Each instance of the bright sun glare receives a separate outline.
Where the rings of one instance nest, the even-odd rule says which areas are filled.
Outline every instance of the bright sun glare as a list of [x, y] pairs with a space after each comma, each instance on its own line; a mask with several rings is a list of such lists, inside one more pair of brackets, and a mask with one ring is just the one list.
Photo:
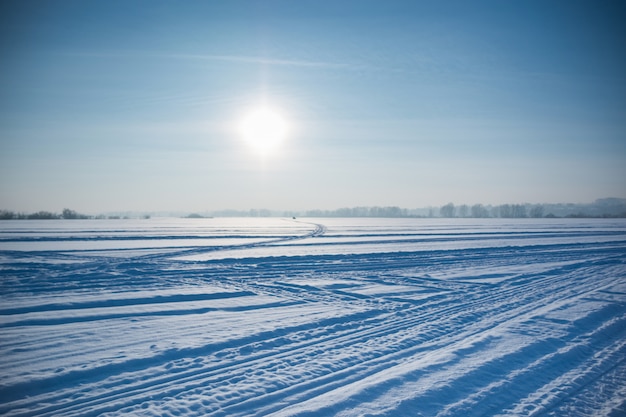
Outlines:
[[275, 151], [284, 140], [286, 136], [288, 128], [286, 121], [278, 111], [267, 107], [260, 107], [249, 112], [242, 120], [240, 124], [240, 131], [244, 139], [250, 147], [259, 153], [265, 155]]

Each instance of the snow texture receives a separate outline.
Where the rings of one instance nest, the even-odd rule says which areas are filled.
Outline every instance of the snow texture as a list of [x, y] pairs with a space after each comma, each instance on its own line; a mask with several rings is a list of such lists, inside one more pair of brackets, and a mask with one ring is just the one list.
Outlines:
[[13, 221], [0, 223], [0, 415], [13, 416], [468, 416], [625, 416], [626, 412], [626, 222], [622, 220], [527, 219], [523, 220], [333, 219], [152, 219], [109, 221]]

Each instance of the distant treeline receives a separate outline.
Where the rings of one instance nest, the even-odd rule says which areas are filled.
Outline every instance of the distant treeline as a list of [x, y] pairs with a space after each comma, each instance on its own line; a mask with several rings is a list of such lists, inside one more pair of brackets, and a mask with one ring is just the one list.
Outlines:
[[45, 211], [41, 211], [34, 213], [18, 213], [6, 210], [0, 210], [0, 220], [22, 220], [26, 219], [31, 220], [31, 219], [35, 220], [64, 219], [87, 219], [91, 217], [78, 213], [75, 211], [65, 208], [61, 214]]
[[364, 207], [342, 208], [334, 210], [309, 210], [303, 214], [307, 217], [388, 217], [392, 218], [397, 217], [415, 217], [415, 214], [411, 214], [409, 210], [394, 206], [386, 207], [378, 207]]
[[506, 204], [491, 206], [487, 206], [480, 204], [475, 204], [471, 206], [465, 204], [457, 205], [449, 203], [439, 208], [439, 216], [447, 218], [538, 218], [546, 217], [551, 218], [557, 217], [576, 218], [622, 218], [626, 217], [626, 199], [616, 198], [604, 198], [588, 204]]
[[[392, 218], [540, 218], [626, 218], [626, 199], [620, 198], [603, 198], [587, 204], [560, 203], [554, 204], [512, 204], [490, 205], [476, 204], [472, 205], [448, 203], [440, 207], [431, 207], [415, 209], [408, 209], [395, 206], [377, 207], [364, 207], [341, 208], [333, 210], [277, 211], [267, 209], [229, 210], [213, 211], [200, 214], [196, 213], [188, 214], [156, 213], [160, 216], [172, 216], [189, 218], [236, 217], [369, 217]], [[64, 209], [61, 214], [44, 211], [29, 214], [0, 210], [0, 220], [45, 219], [93, 219], [150, 218], [150, 215], [142, 214], [108, 215], [88, 216], [69, 209]]]
[[[70, 209], [65, 208], [61, 213], [56, 213], [45, 211], [40, 211], [33, 213], [22, 213], [5, 210], [0, 210], [0, 220], [42, 220], [65, 219], [120, 219], [121, 217], [116, 215], [112, 216], [105, 216], [103, 215], [93, 216], [82, 214]], [[143, 216], [144, 218], [149, 216]]]
[[266, 209], [236, 210], [226, 210], [210, 212], [209, 216], [220, 217], [370, 217], [403, 218], [530, 218], [611, 218], [626, 217], [626, 199], [616, 198], [604, 198], [588, 204], [559, 203], [555, 204], [512, 204], [490, 205], [477, 204], [471, 205], [449, 203], [440, 207], [431, 207], [415, 209], [408, 209], [395, 206], [380, 207], [376, 206], [370, 207], [365, 206], [327, 210], [286, 211], [274, 211]]
[[303, 212], [285, 212], [287, 216], [326, 217], [412, 217], [475, 218], [554, 218], [558, 217], [571, 218], [626, 218], [626, 199], [618, 198], [604, 198], [588, 204], [512, 204], [490, 205], [477, 204], [471, 205], [449, 203], [443, 206], [418, 209], [405, 209], [397, 207], [365, 207], [343, 208], [335, 210], [311, 210]]

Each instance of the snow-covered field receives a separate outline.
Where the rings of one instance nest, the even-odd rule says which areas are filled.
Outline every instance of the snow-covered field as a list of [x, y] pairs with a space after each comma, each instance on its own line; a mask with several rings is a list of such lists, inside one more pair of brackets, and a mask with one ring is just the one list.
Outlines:
[[10, 416], [306, 416], [620, 416], [626, 414], [626, 220], [525, 219], [521, 220], [360, 219], [152, 219], [142, 220], [4, 221], [0, 225], [0, 414]]

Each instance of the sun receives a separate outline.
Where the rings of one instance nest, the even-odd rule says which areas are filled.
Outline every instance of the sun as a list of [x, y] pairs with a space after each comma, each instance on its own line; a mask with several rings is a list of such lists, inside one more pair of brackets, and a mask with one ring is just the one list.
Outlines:
[[284, 118], [279, 111], [272, 108], [263, 106], [252, 110], [244, 116], [240, 123], [240, 132], [243, 138], [250, 147], [255, 151], [263, 155], [266, 155], [277, 150], [286, 137], [288, 130], [288, 126]]

